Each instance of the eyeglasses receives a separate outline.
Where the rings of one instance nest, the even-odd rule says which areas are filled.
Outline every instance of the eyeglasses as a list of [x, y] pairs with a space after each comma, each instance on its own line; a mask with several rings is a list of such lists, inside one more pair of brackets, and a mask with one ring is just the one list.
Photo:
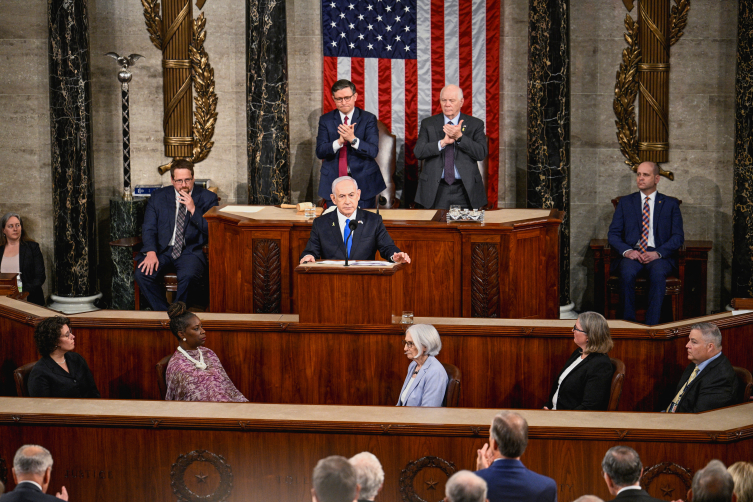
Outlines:
[[352, 95], [345, 97], [337, 98], [333, 97], [334, 101], [337, 103], [341, 103], [350, 101], [355, 95], [356, 94], [352, 94]]
[[407, 348], [411, 349], [415, 347], [415, 345], [412, 341], [408, 341], [404, 340], [403, 343], [403, 345], [409, 347]]
[[578, 329], [576, 324], [572, 329], [573, 331], [577, 331], [583, 333], [583, 334], [587, 334], [587, 332], [581, 329]]
[[173, 183], [179, 185], [186, 185], [190, 183], [193, 179], [194, 178], [189, 178], [187, 179], [173, 180]]
[[66, 333], [65, 334], [61, 334], [61, 338], [71, 338], [69, 337], [73, 334], [72, 330], [68, 329], [70, 330]]

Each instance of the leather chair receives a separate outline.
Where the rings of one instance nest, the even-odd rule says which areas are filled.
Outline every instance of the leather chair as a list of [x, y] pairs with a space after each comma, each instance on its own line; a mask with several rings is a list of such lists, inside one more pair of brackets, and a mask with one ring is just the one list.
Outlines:
[[738, 380], [739, 390], [739, 399], [738, 403], [743, 403], [751, 401], [751, 395], [753, 392], [753, 376], [747, 369], [740, 367], [733, 367]]
[[17, 393], [18, 397], [29, 397], [28, 388], [28, 379], [31, 372], [36, 362], [36, 361], [28, 363], [14, 370], [13, 374], [16, 385]]
[[395, 198], [396, 188], [394, 180], [396, 169], [396, 144], [397, 146], [396, 136], [392, 134], [383, 122], [377, 120], [377, 125], [379, 133], [379, 152], [375, 160], [376, 160], [384, 179], [387, 188], [378, 195], [386, 200], [386, 204], [379, 204], [379, 207], [383, 209], [399, 208], [399, 201]]
[[158, 383], [160, 395], [161, 400], [165, 400], [166, 396], [167, 389], [166, 376], [166, 369], [169, 362], [173, 354], [171, 354], [162, 358], [156, 365], [156, 369], [158, 377], [157, 383]]
[[457, 367], [451, 364], [443, 363], [443, 365], [448, 376], [448, 381], [446, 391], [442, 405], [444, 407], [458, 407], [460, 394], [461, 380], [461, 372]]
[[620, 359], [610, 358], [615, 370], [612, 378], [610, 392], [610, 397], [607, 411], [616, 411], [618, 408], [625, 376], [626, 366]]

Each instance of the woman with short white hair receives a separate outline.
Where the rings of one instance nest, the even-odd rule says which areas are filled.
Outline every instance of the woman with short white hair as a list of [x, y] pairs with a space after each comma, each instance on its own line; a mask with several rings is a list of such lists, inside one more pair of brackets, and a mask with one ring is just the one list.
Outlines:
[[399, 397], [398, 406], [409, 406], [438, 407], [442, 406], [448, 381], [448, 376], [443, 366], [436, 358], [442, 347], [440, 337], [436, 329], [431, 325], [425, 324], [415, 324], [406, 330], [403, 346], [405, 354], [411, 362]]

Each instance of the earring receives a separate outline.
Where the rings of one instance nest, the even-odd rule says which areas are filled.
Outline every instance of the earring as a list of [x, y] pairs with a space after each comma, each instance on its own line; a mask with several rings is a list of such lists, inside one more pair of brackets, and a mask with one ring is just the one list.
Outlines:
[[183, 341], [186, 341], [186, 338], [183, 338]]

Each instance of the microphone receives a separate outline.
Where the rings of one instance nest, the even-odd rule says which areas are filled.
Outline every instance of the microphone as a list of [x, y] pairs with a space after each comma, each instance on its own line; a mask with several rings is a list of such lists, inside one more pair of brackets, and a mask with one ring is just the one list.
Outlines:
[[350, 235], [349, 233], [348, 237], [345, 242], [345, 247], [346, 255], [345, 262], [344, 266], [349, 266], [348, 261], [348, 239], [352, 240], [354, 230], [356, 229], [358, 225], [357, 221], [353, 220], [351, 220], [348, 226], [350, 230]]
[[379, 215], [380, 204], [381, 205], [385, 205], [385, 207], [387, 203], [387, 199], [383, 196], [379, 194], [377, 195], [376, 204], [376, 214]]

